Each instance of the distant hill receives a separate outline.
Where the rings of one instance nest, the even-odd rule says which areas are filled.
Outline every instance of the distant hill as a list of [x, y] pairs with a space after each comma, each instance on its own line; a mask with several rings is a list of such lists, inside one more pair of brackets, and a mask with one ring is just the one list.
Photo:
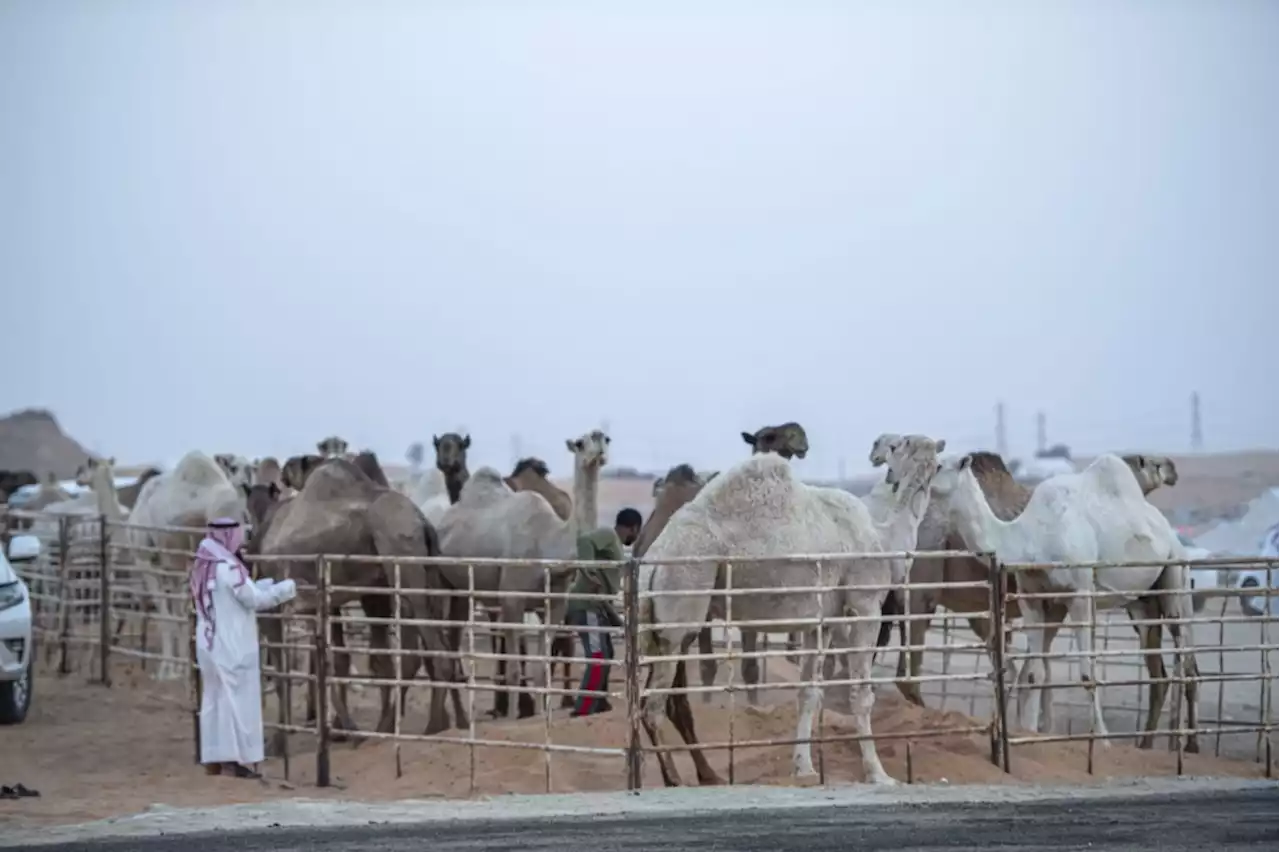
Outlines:
[[0, 469], [19, 471], [30, 471], [42, 478], [51, 473], [61, 479], [72, 477], [76, 471], [91, 455], [84, 447], [63, 432], [54, 415], [45, 409], [28, 409], [15, 412], [0, 419]]

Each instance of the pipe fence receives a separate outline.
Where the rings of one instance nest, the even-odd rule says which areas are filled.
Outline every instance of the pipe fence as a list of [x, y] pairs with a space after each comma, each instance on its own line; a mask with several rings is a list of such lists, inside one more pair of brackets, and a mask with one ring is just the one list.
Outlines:
[[[900, 712], [883, 690], [890, 685], [938, 713], [902, 730], [874, 731], [870, 740], [902, 743], [907, 781], [914, 781], [913, 746], [941, 737], [985, 741], [993, 763], [1009, 773], [1018, 750], [1080, 741], [1090, 773], [1108, 741], [1169, 742], [1181, 775], [1187, 750], [1258, 761], [1272, 778], [1275, 756], [1276, 560], [1234, 558], [1191, 561], [1197, 599], [1158, 584], [1136, 598], [1115, 592], [1129, 564], [1045, 565], [1001, 563], [989, 554], [903, 552], [886, 554], [809, 554], [758, 560], [724, 557], [619, 562], [381, 557], [334, 554], [251, 557], [254, 577], [293, 578], [300, 592], [294, 603], [259, 614], [262, 689], [269, 756], [280, 759], [286, 779], [300, 775], [321, 787], [334, 783], [334, 749], [343, 742], [387, 741], [396, 778], [407, 774], [405, 745], [426, 746], [454, 774], [452, 791], [474, 794], [500, 770], [480, 766], [485, 749], [541, 753], [540, 766], [524, 764], [549, 792], [555, 787], [556, 758], [591, 762], [598, 772], [622, 774], [627, 789], [640, 789], [646, 753], [704, 751], [737, 783], [741, 756], [758, 749], [809, 744], [824, 782], [828, 752], [865, 739], [830, 718], [860, 685], [880, 689], [882, 713]], [[14, 566], [29, 584], [37, 655], [64, 675], [78, 670], [109, 687], [122, 666], [147, 674], [146, 682], [186, 691], [197, 762], [201, 692], [187, 570], [204, 529], [140, 527], [84, 516], [10, 512], [8, 530], [40, 536], [41, 558]], [[652, 745], [642, 731], [646, 702], [660, 702], [671, 712], [697, 695], [722, 730], [701, 743]], [[762, 736], [742, 708], [772, 708], [778, 695], [822, 694], [813, 731]], [[913, 583], [901, 571], [916, 557], [977, 558], [987, 576], [960, 582]], [[900, 601], [888, 646], [875, 647], [886, 595]], [[605, 701], [607, 726], [568, 721], [570, 710]], [[684, 680], [650, 684], [649, 672], [668, 662], [684, 667]], [[600, 593], [571, 589], [584, 570], [607, 578]], [[892, 667], [894, 654], [922, 654], [920, 671]], [[1251, 569], [1266, 580], [1253, 588], [1222, 581]], [[955, 612], [934, 605], [961, 591], [969, 605]], [[1064, 581], [1064, 568], [1093, 580], [1077, 591]], [[783, 647], [782, 635], [804, 635], [800, 647]], [[658, 634], [676, 641], [665, 651], [652, 638]], [[356, 721], [376, 712], [376, 726]]]

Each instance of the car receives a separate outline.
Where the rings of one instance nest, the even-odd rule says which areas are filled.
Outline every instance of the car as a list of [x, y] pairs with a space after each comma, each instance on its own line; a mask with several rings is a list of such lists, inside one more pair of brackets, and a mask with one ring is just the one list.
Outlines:
[[7, 556], [0, 550], [0, 724], [18, 724], [25, 720], [31, 704], [34, 654], [32, 626], [32, 610], [28, 588], [13, 567], [13, 563], [22, 563], [37, 559], [40, 554], [40, 540], [32, 535], [17, 535], [10, 540]]
[[[1235, 573], [1233, 586], [1244, 590], [1254, 588], [1268, 590], [1270, 594], [1253, 596], [1241, 596], [1240, 601], [1241, 609], [1249, 616], [1277, 615], [1280, 610], [1280, 601], [1275, 594], [1280, 577], [1276, 565], [1241, 570]], [[1275, 559], [1280, 555], [1280, 525], [1272, 525], [1264, 535], [1258, 549], [1260, 558]]]

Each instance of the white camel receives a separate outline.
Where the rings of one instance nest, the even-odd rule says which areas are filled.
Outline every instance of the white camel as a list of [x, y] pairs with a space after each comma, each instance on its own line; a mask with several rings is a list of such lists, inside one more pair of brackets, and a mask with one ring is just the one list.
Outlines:
[[244, 456], [233, 454], [216, 454], [213, 459], [222, 470], [233, 486], [247, 492], [252, 485], [256, 484], [256, 466]]
[[172, 471], [155, 476], [144, 485], [131, 515], [126, 539], [130, 561], [152, 566], [142, 574], [158, 611], [162, 659], [157, 668], [157, 679], [175, 679], [183, 674], [182, 661], [188, 658], [184, 614], [185, 575], [207, 522], [220, 517], [245, 518], [245, 493], [231, 482], [222, 466], [203, 453], [193, 450], [183, 457]]
[[[1178, 562], [1186, 559], [1185, 551], [1165, 517], [1146, 500], [1133, 470], [1117, 455], [1105, 454], [1078, 473], [1057, 475], [1038, 484], [1021, 514], [1011, 521], [1001, 521], [992, 511], [970, 466], [971, 456], [938, 478], [935, 489], [949, 497], [951, 522], [969, 550], [991, 553], [1006, 563]], [[1054, 610], [1065, 612], [1074, 628], [1083, 682], [1090, 693], [1094, 730], [1104, 748], [1109, 746], [1092, 659], [1090, 595], [1101, 592], [1092, 605], [1097, 612], [1130, 604], [1155, 587], [1178, 593], [1160, 596], [1159, 606], [1169, 618], [1189, 618], [1193, 614], [1187, 566], [1149, 565], [1092, 569], [1065, 564], [1061, 567], [1017, 572], [1018, 590], [1027, 593], [1068, 593], [1072, 597], [1019, 601], [1030, 653], [1018, 676], [1019, 685], [1039, 679], [1043, 688], [1018, 691], [1018, 715], [1025, 730], [1037, 730], [1042, 720], [1040, 705], [1051, 701], [1052, 695], [1041, 696], [1049, 682], [1049, 665], [1044, 655], [1061, 622]], [[1177, 676], [1197, 670], [1194, 657], [1181, 651], [1194, 646], [1190, 625], [1169, 624], [1177, 652]], [[1195, 728], [1197, 713], [1188, 689], [1188, 726]]]
[[[894, 505], [884, 524], [877, 524], [864, 503], [844, 490], [809, 486], [799, 481], [785, 458], [772, 454], [756, 454], [716, 477], [672, 518], [646, 554], [640, 577], [642, 645], [649, 656], [670, 656], [684, 651], [712, 612], [723, 618], [726, 604], [714, 592], [721, 586], [717, 561], [734, 559], [733, 588], [884, 585], [906, 571], [891, 558], [817, 560], [810, 564], [770, 561], [774, 558], [801, 554], [882, 553], [910, 549], [928, 503], [930, 483], [938, 470], [937, 451], [946, 444], [912, 435], [892, 442], [888, 459], [895, 478]], [[848, 626], [850, 705], [856, 733], [868, 737], [859, 743], [866, 780], [879, 784], [897, 783], [884, 771], [871, 736], [870, 717], [874, 697], [868, 680], [885, 591], [839, 588], [827, 594], [793, 593], [735, 595], [732, 600], [733, 620], [838, 618], [843, 615], [861, 618]], [[786, 627], [802, 634], [805, 650], [801, 679], [810, 683], [831, 638], [831, 631], [806, 624]], [[823, 690], [811, 685], [801, 690], [796, 739], [810, 738]], [[666, 711], [666, 695], [650, 694], [644, 697], [642, 723], [656, 746], [662, 746], [659, 724]], [[653, 662], [650, 687], [671, 687], [679, 670], [676, 661]], [[815, 776], [810, 745], [798, 742], [793, 748], [793, 770], [798, 777]], [[658, 752], [664, 781], [670, 786], [680, 784], [670, 752]], [[697, 749], [691, 751], [700, 780], [716, 779]], [[706, 556], [706, 562], [672, 564], [663, 560]], [[682, 592], [681, 596], [659, 596], [660, 592]], [[693, 731], [680, 730], [688, 742]]]
[[[459, 501], [444, 512], [437, 527], [442, 555], [452, 557], [531, 559], [575, 559], [578, 533], [591, 529], [588, 519], [596, 518], [599, 474], [608, 459], [609, 437], [598, 429], [565, 442], [574, 459], [574, 510], [568, 520], [561, 520], [544, 497], [531, 491], [512, 492], [497, 470], [486, 466], [474, 472], [463, 487]], [[478, 565], [474, 569], [475, 589], [484, 592], [543, 592], [547, 569], [516, 566]], [[516, 653], [519, 627], [525, 613], [539, 609], [542, 599], [503, 597], [501, 601], [501, 617], [508, 653]], [[469, 588], [466, 566], [447, 566], [442, 569], [446, 579], [456, 590]], [[564, 594], [572, 578], [573, 569], [550, 569], [551, 592]], [[545, 615], [547, 625], [561, 623], [566, 603], [561, 599], [551, 601], [551, 611]], [[537, 654], [546, 655], [548, 643], [546, 634], [540, 631], [533, 644]], [[506, 666], [506, 683], [512, 687], [519, 681], [519, 665]], [[534, 683], [546, 687], [544, 667], [534, 666]], [[518, 701], [508, 703], [510, 715], [518, 713]]]

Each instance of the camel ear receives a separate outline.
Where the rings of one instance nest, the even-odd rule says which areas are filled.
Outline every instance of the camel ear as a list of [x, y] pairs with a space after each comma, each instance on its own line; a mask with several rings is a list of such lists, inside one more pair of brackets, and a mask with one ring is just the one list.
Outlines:
[[246, 498], [250, 496], [252, 490], [252, 486], [247, 483], [241, 483], [240, 487], [244, 494]]
[[464, 450], [469, 448], [471, 444], [471, 439], [468, 433], [462, 440], [461, 445]]
[[959, 466], [959, 470], [963, 471], [969, 469], [971, 465], [972, 459], [972, 455], [966, 454], [961, 460]]
[[755, 435], [744, 431], [741, 435], [745, 443], [752, 446], [756, 446], [757, 440]]
[[935, 447], [936, 452], [940, 453], [944, 452], [946, 445], [946, 439], [941, 439], [936, 442]]
[[566, 447], [571, 453], [575, 453], [582, 448], [580, 440], [566, 439]]
[[268, 495], [273, 500], [278, 499], [281, 494], [281, 490], [276, 482], [272, 481], [268, 486]]
[[439, 436], [433, 435], [432, 441], [433, 443], [433, 447], [438, 450], [440, 445], [440, 441]]

